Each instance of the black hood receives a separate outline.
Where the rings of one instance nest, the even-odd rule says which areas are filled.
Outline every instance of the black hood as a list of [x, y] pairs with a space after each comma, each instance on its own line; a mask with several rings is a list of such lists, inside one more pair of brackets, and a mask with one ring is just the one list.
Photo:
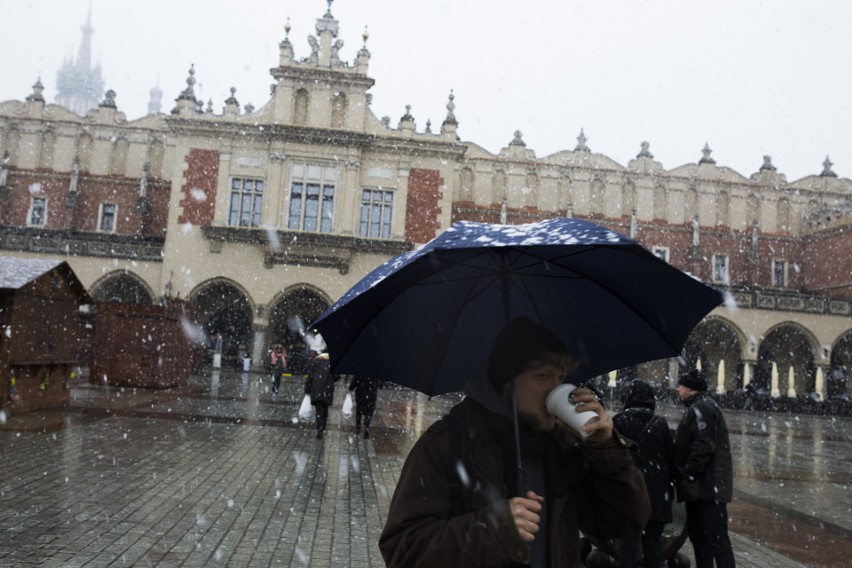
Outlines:
[[656, 407], [656, 403], [653, 389], [649, 383], [640, 379], [635, 379], [630, 384], [623, 397], [624, 408], [638, 407], [647, 408], [653, 411]]

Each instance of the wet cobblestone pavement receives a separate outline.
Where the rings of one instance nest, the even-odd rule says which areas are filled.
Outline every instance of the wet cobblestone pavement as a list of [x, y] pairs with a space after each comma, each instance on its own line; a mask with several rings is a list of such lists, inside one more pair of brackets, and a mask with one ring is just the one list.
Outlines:
[[[330, 412], [330, 427], [323, 440], [316, 440], [313, 425], [295, 419], [302, 395], [300, 381], [291, 378], [274, 397], [263, 375], [226, 370], [192, 378], [188, 387], [158, 391], [79, 384], [72, 387], [70, 408], [11, 416], [0, 424], [0, 566], [187, 566], [384, 566], [376, 545], [404, 457], [421, 432], [461, 398], [455, 394], [431, 399], [407, 389], [382, 388], [369, 441], [356, 436], [337, 408]], [[850, 420], [727, 412], [735, 462], [736, 497], [730, 508], [732, 539], [739, 566], [820, 567], [847, 566], [852, 553], [852, 515], [849, 495], [851, 472]], [[677, 424], [681, 408], [663, 408], [672, 425]], [[342, 402], [344, 385], [339, 383], [336, 402]], [[682, 550], [692, 556], [688, 543]]]

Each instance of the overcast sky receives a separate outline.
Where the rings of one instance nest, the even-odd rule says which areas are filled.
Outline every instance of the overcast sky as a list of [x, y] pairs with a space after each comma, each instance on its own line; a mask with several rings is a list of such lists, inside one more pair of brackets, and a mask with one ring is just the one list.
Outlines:
[[[852, 77], [848, 65], [852, 50], [852, 3], [845, 0], [712, 0], [335, 0], [331, 11], [340, 24], [341, 58], [351, 62], [362, 45], [362, 31], [368, 26], [374, 114], [396, 126], [409, 103], [420, 132], [429, 118], [435, 131], [445, 117], [448, 92], [454, 90], [460, 137], [496, 153], [521, 129], [524, 141], [539, 157], [576, 146], [576, 137], [583, 127], [592, 151], [602, 153], [624, 165], [638, 153], [643, 140], [666, 170], [697, 161], [707, 141], [719, 166], [728, 166], [747, 177], [759, 170], [765, 154], [789, 181], [820, 173], [827, 154], [839, 176], [852, 178]], [[76, 57], [87, 12], [92, 6], [93, 60], [101, 64], [107, 88], [117, 91], [117, 105], [131, 120], [146, 113], [150, 89], [158, 84], [164, 92], [163, 112], [169, 112], [183, 87], [190, 64], [195, 63], [198, 96], [220, 113], [232, 85], [241, 104], [265, 105], [287, 18], [291, 20], [290, 38], [299, 59], [311, 53], [306, 39], [328, 7], [325, 0], [17, 0], [3, 0], [0, 70], [0, 101], [25, 99], [37, 77], [41, 77], [49, 103], [56, 95], [56, 73], [65, 58]]]

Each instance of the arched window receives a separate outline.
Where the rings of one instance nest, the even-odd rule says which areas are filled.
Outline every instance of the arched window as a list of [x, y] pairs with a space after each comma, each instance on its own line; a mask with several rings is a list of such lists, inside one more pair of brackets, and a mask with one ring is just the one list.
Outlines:
[[295, 93], [293, 122], [297, 125], [306, 125], [308, 122], [309, 94], [306, 89], [300, 89]]

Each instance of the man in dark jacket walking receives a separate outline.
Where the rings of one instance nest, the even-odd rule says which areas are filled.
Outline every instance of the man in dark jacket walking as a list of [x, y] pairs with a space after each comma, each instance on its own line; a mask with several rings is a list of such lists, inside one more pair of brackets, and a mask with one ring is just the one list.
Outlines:
[[311, 398], [311, 402], [315, 407], [316, 415], [317, 439], [322, 439], [326, 428], [328, 416], [328, 409], [333, 401], [335, 382], [338, 377], [330, 374], [330, 362], [328, 353], [321, 353], [313, 360], [307, 373], [304, 390]]
[[728, 535], [727, 503], [732, 499], [733, 482], [732, 463], [728, 431], [722, 412], [714, 400], [706, 393], [707, 385], [705, 374], [700, 370], [693, 370], [680, 376], [677, 392], [681, 400], [688, 408], [684, 413], [676, 432], [675, 441], [675, 460], [677, 471], [678, 501], [685, 501], [687, 517], [687, 530], [693, 547], [697, 568], [712, 568], [714, 564], [719, 568], [735, 567], [735, 561]]
[[377, 397], [377, 392], [381, 385], [381, 381], [373, 378], [361, 375], [356, 375], [351, 380], [347, 390], [355, 392], [355, 411], [356, 435], [360, 434], [363, 423], [363, 435], [366, 440], [370, 437], [370, 423], [376, 407]]
[[[408, 455], [393, 496], [379, 546], [388, 567], [474, 566], [481, 567], [527, 566], [581, 567], [579, 531], [607, 539], [637, 534], [646, 523], [650, 507], [642, 475], [633, 464], [628, 441], [616, 433], [598, 398], [587, 388], [574, 389], [570, 401], [598, 415], [598, 419], [584, 426], [586, 439], [568, 432], [566, 424], [547, 413], [546, 396], [562, 383], [572, 364], [562, 343], [546, 329], [525, 318], [515, 319], [499, 333], [485, 371], [467, 381], [466, 398], [424, 433]], [[519, 416], [523, 479], [518, 475], [512, 414], [512, 382]]]

